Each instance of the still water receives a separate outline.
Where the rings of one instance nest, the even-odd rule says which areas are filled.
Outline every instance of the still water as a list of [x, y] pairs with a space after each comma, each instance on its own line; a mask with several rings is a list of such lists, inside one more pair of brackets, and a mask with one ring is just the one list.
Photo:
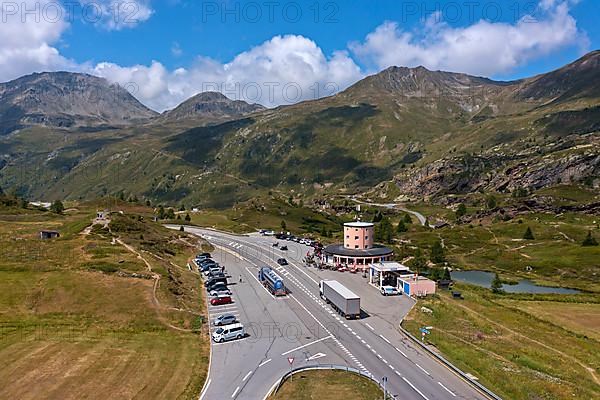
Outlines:
[[[503, 290], [508, 293], [541, 293], [564, 294], [575, 294], [581, 292], [575, 289], [555, 287], [540, 286], [528, 280], [523, 280], [514, 285], [503, 284]], [[490, 288], [495, 275], [494, 273], [483, 271], [456, 271], [451, 273], [452, 279], [458, 281], [472, 284], [488, 288]]]

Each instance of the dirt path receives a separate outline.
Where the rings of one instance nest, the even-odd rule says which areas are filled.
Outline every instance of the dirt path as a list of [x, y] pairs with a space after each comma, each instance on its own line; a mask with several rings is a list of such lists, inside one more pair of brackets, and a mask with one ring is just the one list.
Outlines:
[[148, 272], [153, 276], [154, 282], [152, 292], [152, 301], [155, 307], [156, 312], [158, 317], [160, 321], [168, 327], [175, 330], [188, 333], [192, 332], [192, 330], [178, 327], [173, 325], [166, 320], [159, 310], [164, 309], [170, 309], [178, 311], [187, 311], [174, 308], [170, 308], [162, 306], [156, 294], [160, 283], [161, 276], [154, 272], [150, 263], [141, 253], [131, 246], [124, 242], [119, 238], [117, 238], [116, 241], [130, 252], [137, 256], [137, 258], [143, 261], [147, 268]]

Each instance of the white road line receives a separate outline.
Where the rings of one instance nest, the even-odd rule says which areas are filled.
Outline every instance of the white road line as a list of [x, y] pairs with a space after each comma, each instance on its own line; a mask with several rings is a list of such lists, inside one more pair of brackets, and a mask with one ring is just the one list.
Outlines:
[[237, 394], [240, 388], [238, 387], [240, 386], [238, 386], [233, 393], [231, 397], [231, 398], [235, 398], [235, 397]]
[[408, 358], [408, 357], [403, 351], [396, 347], [395, 349], [399, 352], [406, 358]]
[[409, 381], [404, 377], [401, 378], [414, 390], [426, 400], [429, 400], [424, 394]]
[[212, 380], [210, 378], [207, 382], [206, 387], [205, 385], [204, 389], [199, 398], [199, 400], [202, 400], [204, 397], [210, 384]]
[[242, 381], [244, 382], [249, 378], [253, 371], [249, 371], [243, 379]]
[[365, 324], [370, 330], [375, 331], [375, 330], [369, 323], [365, 323]]
[[298, 350], [309, 346], [325, 340], [329, 339], [333, 337], [334, 336], [330, 335], [329, 336], [319, 339], [290, 350], [281, 354], [283, 356]]
[[385, 341], [389, 344], [391, 344], [391, 342], [384, 336], [380, 334], [379, 336]]
[[416, 366], [420, 369], [426, 374], [429, 376], [430, 376], [429, 372], [427, 371], [418, 364], [415, 363]]
[[454, 397], [456, 397], [456, 395], [440, 382], [438, 382], [439, 385]]
[[271, 359], [269, 359], [265, 361], [261, 363], [260, 363], [258, 367], [261, 367], [265, 365], [271, 361], [273, 360]]

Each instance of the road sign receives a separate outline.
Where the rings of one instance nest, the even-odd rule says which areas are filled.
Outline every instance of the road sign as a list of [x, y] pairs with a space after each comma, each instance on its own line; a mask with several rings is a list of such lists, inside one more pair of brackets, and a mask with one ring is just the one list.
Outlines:
[[290, 366], [292, 365], [294, 361], [294, 357], [288, 357], [288, 362], [290, 365]]

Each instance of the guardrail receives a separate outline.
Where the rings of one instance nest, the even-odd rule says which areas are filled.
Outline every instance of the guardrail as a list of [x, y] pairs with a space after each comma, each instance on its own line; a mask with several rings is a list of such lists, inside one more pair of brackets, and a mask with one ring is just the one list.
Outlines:
[[293, 369], [282, 376], [271, 388], [264, 398], [266, 400], [271, 396], [277, 393], [283, 383], [289, 378], [298, 373], [311, 370], [339, 370], [354, 373], [361, 376], [367, 378], [375, 383], [380, 387], [382, 387], [382, 383], [374, 378], [371, 374], [368, 374], [354, 368], [346, 366], [331, 364], [317, 364], [302, 367], [298, 367]]
[[494, 400], [503, 400], [502, 398], [484, 386], [480, 383], [472, 379], [464, 372], [449, 361], [439, 354], [433, 351], [413, 335], [401, 326], [399, 326], [399, 330], [407, 336], [431, 355], [462, 378], [462, 379], [473, 386], [478, 390], [490, 398]]

